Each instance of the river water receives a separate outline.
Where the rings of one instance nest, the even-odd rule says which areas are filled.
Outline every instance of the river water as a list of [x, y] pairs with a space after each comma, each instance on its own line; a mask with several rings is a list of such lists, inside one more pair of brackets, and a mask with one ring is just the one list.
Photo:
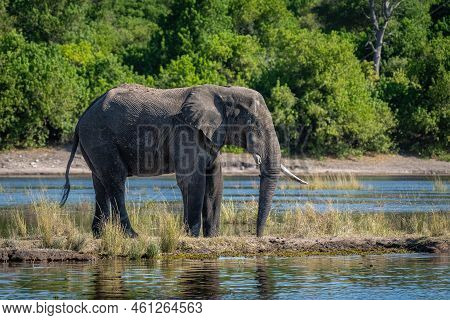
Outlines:
[[[359, 181], [362, 187], [357, 190], [344, 190], [324, 189], [310, 190], [302, 188], [290, 189], [287, 180], [281, 180], [274, 197], [274, 210], [290, 208], [294, 206], [303, 206], [307, 203], [312, 204], [317, 211], [327, 210], [331, 207], [343, 211], [372, 212], [415, 212], [450, 211], [450, 185], [449, 180], [442, 180], [447, 187], [445, 192], [435, 191], [432, 177], [360, 177]], [[32, 201], [44, 198], [59, 201], [64, 178], [9, 178], [0, 178], [0, 206], [8, 206], [28, 204]], [[132, 178], [127, 181], [127, 200], [136, 202], [143, 201], [181, 201], [181, 194], [173, 177], [158, 177], [154, 178]], [[258, 177], [226, 177], [224, 184], [224, 200], [245, 201], [257, 199], [259, 190]], [[94, 192], [91, 179], [83, 177], [71, 178], [72, 187], [68, 203], [87, 202], [94, 202]]]
[[450, 299], [449, 256], [425, 254], [392, 254], [390, 255], [356, 256], [322, 256], [279, 258], [221, 258], [214, 260], [177, 260], [148, 262], [134, 262], [114, 260], [107, 260], [94, 263], [53, 264], [0, 264], [0, 298], [5, 299], [255, 299]]

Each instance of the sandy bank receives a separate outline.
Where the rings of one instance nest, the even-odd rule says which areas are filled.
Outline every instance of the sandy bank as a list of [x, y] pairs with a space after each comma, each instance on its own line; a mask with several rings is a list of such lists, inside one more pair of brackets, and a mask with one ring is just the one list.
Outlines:
[[[250, 237], [186, 238], [180, 241], [175, 252], [168, 254], [161, 254], [159, 258], [211, 259], [220, 257], [277, 256], [283, 257], [288, 256], [321, 255], [355, 255], [380, 254], [406, 252], [421, 252], [445, 254], [449, 254], [449, 238], [420, 237], [400, 238], [328, 238], [312, 239], [269, 237], [260, 238]], [[89, 261], [104, 258], [97, 254], [98, 250], [97, 245], [92, 245], [84, 252], [78, 252], [66, 250], [50, 249], [39, 249], [40, 242], [35, 240], [4, 240], [0, 249], [0, 262], [42, 261], [46, 262], [57, 261]]]
[[[377, 155], [375, 156], [367, 156], [344, 159], [325, 158], [320, 160], [312, 159], [283, 159], [283, 163], [300, 176], [308, 174], [327, 174], [344, 173], [358, 175], [407, 175], [411, 176], [432, 175], [450, 175], [450, 162], [397, 155]], [[45, 175], [63, 175], [70, 152], [68, 148], [46, 148], [6, 151], [0, 153], [0, 176]], [[251, 155], [247, 154], [222, 154], [223, 174], [230, 175], [255, 175], [260, 174]], [[90, 175], [90, 172], [80, 153], [77, 154], [71, 168], [71, 174]]]

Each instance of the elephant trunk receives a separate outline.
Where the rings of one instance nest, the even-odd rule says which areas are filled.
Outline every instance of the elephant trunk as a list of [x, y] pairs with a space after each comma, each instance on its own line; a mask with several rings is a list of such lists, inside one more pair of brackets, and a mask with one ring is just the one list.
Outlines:
[[271, 208], [272, 198], [277, 184], [278, 176], [261, 176], [260, 182], [259, 199], [258, 213], [257, 220], [257, 236], [259, 237], [263, 236], [264, 230], [265, 225]]
[[257, 223], [257, 236], [259, 237], [263, 236], [265, 225], [271, 208], [272, 200], [281, 170], [281, 155], [277, 138], [269, 150], [270, 150], [262, 159], [260, 167], [260, 177], [259, 200]]

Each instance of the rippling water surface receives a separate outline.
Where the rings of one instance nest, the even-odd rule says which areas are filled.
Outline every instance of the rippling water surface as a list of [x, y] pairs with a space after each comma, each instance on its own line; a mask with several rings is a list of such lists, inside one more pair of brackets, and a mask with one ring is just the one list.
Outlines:
[[449, 256], [422, 254], [395, 254], [372, 256], [352, 256], [276, 258], [224, 258], [216, 260], [184, 260], [147, 262], [103, 261], [92, 263], [62, 264], [0, 264], [0, 299], [146, 299], [450, 299]]
[[[428, 177], [413, 178], [409, 177], [360, 177], [359, 180], [362, 187], [357, 190], [343, 190], [325, 189], [311, 190], [299, 188], [289, 190], [286, 180], [282, 180], [274, 198], [274, 208], [283, 209], [295, 206], [304, 206], [307, 202], [313, 204], [317, 211], [325, 210], [331, 206], [336, 209], [363, 212], [409, 212], [450, 211], [450, 191], [442, 192], [434, 190], [432, 178]], [[0, 178], [0, 206], [6, 206], [28, 204], [35, 199], [46, 198], [52, 200], [59, 201], [64, 180], [60, 178]], [[127, 188], [127, 201], [181, 201], [181, 194], [173, 177], [135, 178], [128, 179]], [[224, 184], [224, 200], [231, 200], [240, 201], [258, 199], [258, 177], [226, 177]], [[71, 178], [72, 189], [68, 201], [72, 203], [94, 201], [94, 193], [91, 178]], [[450, 184], [448, 180], [442, 180], [449, 191]]]

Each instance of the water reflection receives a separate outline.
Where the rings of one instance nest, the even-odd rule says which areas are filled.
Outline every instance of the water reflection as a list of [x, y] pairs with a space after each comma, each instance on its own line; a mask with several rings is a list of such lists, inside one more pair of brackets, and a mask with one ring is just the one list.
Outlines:
[[55, 263], [38, 265], [26, 264], [4, 264], [0, 266], [0, 299], [154, 299], [450, 299], [449, 257], [441, 255], [414, 254], [378, 256], [307, 257], [287, 258], [223, 258], [215, 260], [196, 261], [192, 260], [165, 260], [153, 262], [134, 262], [118, 260], [109, 260], [93, 263], [59, 264]]
[[185, 267], [184, 273], [180, 275], [177, 285], [179, 289], [180, 296], [176, 298], [185, 299], [220, 299], [222, 295], [220, 289], [220, 275], [218, 262], [214, 260], [212, 261], [200, 261], [195, 264], [188, 263]]
[[274, 279], [271, 275], [270, 271], [268, 267], [268, 263], [266, 259], [258, 259], [256, 265], [256, 275], [258, 295], [259, 295], [258, 299], [273, 299], [275, 290], [275, 283]]
[[108, 263], [101, 264], [94, 267], [92, 273], [92, 282], [93, 294], [92, 298], [100, 300], [111, 299], [126, 299], [128, 290], [127, 290], [125, 282], [123, 276], [125, 269], [125, 264], [117, 260], [113, 260]]

